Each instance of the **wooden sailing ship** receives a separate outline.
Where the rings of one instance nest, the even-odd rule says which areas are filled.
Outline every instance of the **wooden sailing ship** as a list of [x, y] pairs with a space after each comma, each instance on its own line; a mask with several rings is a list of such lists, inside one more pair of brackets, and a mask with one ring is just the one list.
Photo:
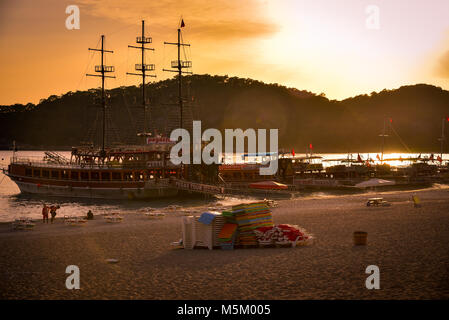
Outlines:
[[[101, 77], [101, 103], [103, 120], [102, 125], [102, 137], [101, 146], [94, 147], [90, 146], [73, 147], [70, 160], [54, 152], [46, 152], [44, 158], [36, 159], [19, 157], [14, 153], [6, 173], [18, 186], [22, 193], [70, 197], [110, 199], [142, 199], [166, 197], [178, 194], [178, 189], [170, 183], [170, 179], [182, 179], [187, 173], [187, 169], [179, 165], [174, 165], [170, 160], [170, 150], [176, 142], [164, 137], [153, 134], [147, 130], [147, 105], [145, 95], [145, 78], [155, 76], [149, 73], [155, 70], [154, 64], [145, 64], [145, 52], [152, 49], [145, 46], [153, 41], [145, 35], [145, 22], [142, 20], [142, 34], [136, 38], [137, 46], [129, 46], [141, 50], [141, 63], [135, 65], [135, 73], [128, 73], [142, 77], [142, 107], [144, 111], [144, 132], [138, 134], [142, 139], [143, 144], [114, 147], [107, 146], [105, 139], [106, 129], [106, 113], [105, 80], [113, 77], [114, 67], [103, 64], [105, 54], [114, 52], [104, 48], [105, 35], [101, 35], [101, 48], [89, 49], [101, 53], [101, 63], [95, 67], [95, 74], [87, 74], [87, 76]], [[187, 45], [181, 42], [181, 25], [178, 29], [178, 43], [172, 43], [178, 46], [178, 59], [172, 62], [172, 67], [178, 72], [179, 92], [179, 103], [182, 127], [182, 116], [183, 100], [181, 94], [181, 88], [182, 74], [187, 72], [183, 69], [191, 67], [191, 61], [181, 61], [180, 47]]]

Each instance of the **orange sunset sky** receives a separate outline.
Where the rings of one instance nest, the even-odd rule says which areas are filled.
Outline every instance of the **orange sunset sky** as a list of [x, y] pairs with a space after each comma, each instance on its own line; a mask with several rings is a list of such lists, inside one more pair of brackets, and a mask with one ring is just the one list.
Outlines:
[[[176, 47], [163, 45], [164, 41], [176, 42], [176, 29], [182, 16], [185, 22], [184, 39], [190, 44], [189, 57], [193, 62], [193, 72], [254, 78], [268, 83], [277, 83], [318, 93], [324, 92], [328, 98], [341, 99], [359, 94], [394, 88], [407, 84], [428, 83], [449, 89], [449, 1], [445, 0], [235, 0], [161, 0], [155, 1], [125, 0], [0, 0], [0, 104], [36, 103], [50, 95], [98, 87], [99, 79], [84, 77], [99, 61], [99, 56], [88, 51], [87, 47], [96, 47], [101, 34], [106, 35], [106, 48], [114, 50], [114, 54], [108, 55], [107, 64], [115, 65], [117, 78], [107, 81], [107, 88], [139, 84], [139, 78], [125, 74], [132, 71], [134, 63], [139, 63], [138, 50], [127, 48], [128, 44], [135, 45], [135, 38], [140, 32], [142, 18], [146, 21], [148, 33], [153, 39], [154, 53], [150, 52], [146, 62], [156, 64], [156, 81], [174, 76], [163, 71], [176, 56]], [[80, 30], [68, 30], [65, 26], [66, 15], [65, 10], [68, 5], [77, 5], [80, 9]], [[379, 29], [368, 29], [366, 23], [369, 15], [366, 11], [369, 4], [379, 7]]]

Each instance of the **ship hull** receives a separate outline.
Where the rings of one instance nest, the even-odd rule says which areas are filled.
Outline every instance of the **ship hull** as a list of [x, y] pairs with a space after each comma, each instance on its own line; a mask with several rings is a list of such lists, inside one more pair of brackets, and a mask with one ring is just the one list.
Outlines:
[[48, 196], [76, 198], [99, 199], [137, 200], [142, 199], [154, 199], [172, 197], [176, 196], [178, 193], [178, 189], [167, 186], [160, 186], [126, 187], [121, 188], [113, 187], [97, 187], [83, 186], [59, 185], [21, 181], [10, 176], [10, 177], [18, 186], [22, 194], [31, 194]]

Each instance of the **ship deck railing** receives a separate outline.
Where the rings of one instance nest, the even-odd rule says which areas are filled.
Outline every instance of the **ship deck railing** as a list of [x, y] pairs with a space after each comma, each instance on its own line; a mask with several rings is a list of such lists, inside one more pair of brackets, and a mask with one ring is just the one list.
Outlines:
[[[80, 163], [68, 162], [68, 163], [52, 161], [44, 160], [39, 157], [12, 157], [10, 162], [13, 164], [17, 164], [40, 167], [40, 168], [59, 169], [89, 169], [93, 170], [98, 169], [98, 170], [111, 169], [153, 169], [151, 168], [158, 169], [154, 166], [148, 166], [146, 161], [133, 163], [110, 163], [106, 162], [103, 164], [93, 163]], [[169, 169], [174, 169], [180, 166], [172, 164], [168, 161], [164, 163], [166, 164], [159, 166]]]

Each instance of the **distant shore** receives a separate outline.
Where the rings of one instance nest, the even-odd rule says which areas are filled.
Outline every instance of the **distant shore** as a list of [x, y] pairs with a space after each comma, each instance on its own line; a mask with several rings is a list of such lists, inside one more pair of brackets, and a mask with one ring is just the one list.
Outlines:
[[[17, 145], [17, 150], [18, 152], [23, 151], [46, 151], [50, 150], [63, 151], [70, 151], [72, 150], [72, 146], [23, 146]], [[10, 146], [0, 146], [0, 151], [12, 151], [12, 147]]]
[[[18, 145], [18, 151], [49, 151], [47, 150], [56, 151], [71, 151], [73, 146], [24, 146]], [[319, 155], [322, 154], [358, 154], [356, 153], [365, 154], [372, 154], [381, 153], [378, 151], [373, 152], [373, 148], [370, 149], [361, 149], [353, 150], [349, 152], [345, 149], [327, 150], [325, 151], [313, 152]], [[428, 149], [422, 149], [411, 152], [412, 154], [416, 153], [417, 154], [421, 153], [424, 154], [440, 154], [440, 151], [438, 149], [437, 151]], [[12, 146], [0, 146], [0, 151], [12, 151]], [[386, 154], [393, 153], [397, 153], [397, 150], [385, 150], [384, 153]], [[443, 159], [449, 159], [449, 153], [443, 153]], [[294, 150], [299, 150], [295, 153], [300, 154], [306, 154], [301, 152], [302, 151], [294, 147]], [[290, 147], [279, 147], [289, 150], [292, 148]]]
[[[325, 197], [281, 201], [279, 207], [273, 209], [274, 222], [297, 224], [315, 235], [314, 245], [298, 248], [238, 249], [231, 251], [198, 249], [186, 250], [170, 245], [181, 238], [181, 217], [185, 212], [168, 213], [164, 220], [147, 220], [142, 213], [125, 214], [122, 224], [110, 224], [98, 216], [83, 227], [66, 226], [59, 219], [53, 226], [38, 221], [34, 231], [12, 231], [9, 224], [0, 224], [0, 263], [2, 288], [0, 299], [397, 299], [449, 299], [449, 188]], [[65, 286], [67, 265], [76, 265], [80, 267], [81, 290], [68, 290]], [[370, 265], [377, 265], [380, 270], [380, 290], [369, 290], [365, 288], [366, 268]], [[368, 246], [353, 247], [352, 233], [359, 230], [368, 232]], [[366, 198], [380, 196], [391, 203], [391, 207], [370, 208], [365, 205]], [[422, 201], [422, 208], [414, 208], [410, 200], [412, 194], [418, 195]], [[108, 264], [106, 260], [111, 258], [120, 260], [115, 264]]]

